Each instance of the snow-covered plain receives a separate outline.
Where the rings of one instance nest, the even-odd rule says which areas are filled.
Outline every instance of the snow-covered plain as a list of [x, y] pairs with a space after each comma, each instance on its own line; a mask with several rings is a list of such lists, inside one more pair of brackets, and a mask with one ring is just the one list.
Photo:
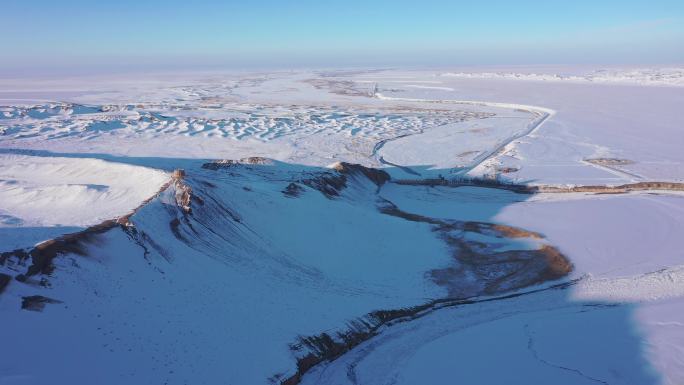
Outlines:
[[[503, 77], [466, 78], [443, 76], [443, 72], [389, 72], [363, 75], [363, 81], [375, 84], [383, 97], [434, 100], [441, 106], [452, 101], [473, 100], [487, 102], [515, 103], [543, 108], [554, 111], [553, 117], [532, 133], [514, 141], [504, 151], [480, 164], [479, 174], [485, 174], [496, 168], [518, 169], [507, 174], [506, 178], [531, 183], [578, 184], [618, 184], [644, 180], [669, 180], [680, 181], [684, 179], [684, 153], [679, 150], [684, 144], [681, 128], [684, 124], [684, 117], [678, 111], [684, 100], [684, 91], [673, 82], [662, 85], [635, 85], [631, 83], [606, 84], [587, 82], [542, 82], [531, 80], [514, 80]], [[422, 84], [427, 81], [438, 81], [454, 91], [420, 89], [407, 87], [412, 84]], [[552, 68], [546, 70], [553, 74], [569, 70]], [[599, 159], [610, 160], [600, 164], [590, 162]]]
[[549, 82], [570, 82], [585, 83], [590, 82], [612, 84], [635, 84], [649, 86], [684, 86], [684, 68], [651, 68], [619, 69], [612, 68], [606, 69], [577, 71], [572, 69], [569, 74], [562, 70], [555, 73], [544, 71], [540, 73], [529, 70], [508, 71], [504, 70], [489, 72], [478, 71], [470, 72], [445, 72], [439, 76], [458, 78], [495, 79], [506, 79]]
[[[587, 194], [524, 194], [484, 187], [425, 186], [415, 182], [428, 178], [473, 178], [542, 185], [611, 185], [647, 181], [680, 182], [684, 177], [684, 120], [677, 107], [684, 104], [680, 69], [585, 70], [537, 68], [533, 70], [349, 71], [177, 74], [44, 80], [0, 79], [0, 286], [1, 340], [9, 353], [0, 362], [0, 383], [286, 384], [444, 384], [448, 383], [515, 384], [684, 384], [684, 255], [680, 244], [684, 230], [684, 196], [679, 192], [652, 191], [615, 195]], [[542, 262], [556, 248], [573, 264], [569, 275], [549, 275]], [[402, 310], [386, 323], [380, 310]], [[386, 171], [344, 165], [328, 166], [340, 160]], [[120, 217], [127, 218], [113, 226], [90, 227]], [[168, 184], [175, 168], [186, 172]]]

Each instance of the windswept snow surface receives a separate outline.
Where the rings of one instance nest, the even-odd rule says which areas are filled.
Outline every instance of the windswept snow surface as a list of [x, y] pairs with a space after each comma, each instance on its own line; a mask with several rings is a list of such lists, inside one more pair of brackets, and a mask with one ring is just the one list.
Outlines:
[[[513, 68], [428, 71], [373, 70], [171, 74], [53, 79], [0, 79], [0, 339], [6, 353], [0, 360], [0, 383], [197, 384], [539, 384], [684, 384], [684, 259], [681, 242], [684, 231], [684, 195], [680, 192], [649, 191], [625, 194], [521, 194], [496, 188], [421, 185], [423, 179], [453, 181], [471, 178], [541, 185], [616, 185], [641, 181], [684, 181], [682, 69], [643, 69]], [[572, 262], [573, 271], [559, 280], [535, 279], [541, 257], [537, 250], [557, 250]], [[384, 172], [333, 163], [340, 161], [374, 167]]]
[[3, 251], [31, 246], [38, 242], [49, 239], [128, 214], [157, 192], [170, 177], [167, 173], [152, 169], [94, 159], [32, 156], [0, 153], [0, 242], [3, 246]]

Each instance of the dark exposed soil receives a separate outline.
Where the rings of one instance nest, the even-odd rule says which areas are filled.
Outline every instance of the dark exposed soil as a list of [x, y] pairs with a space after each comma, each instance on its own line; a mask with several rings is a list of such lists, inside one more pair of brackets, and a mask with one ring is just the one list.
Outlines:
[[299, 180], [299, 182], [324, 194], [326, 197], [331, 199], [339, 196], [341, 191], [347, 186], [347, 176], [336, 172], [326, 172], [324, 173], [320, 173], [312, 177]]
[[3, 292], [10, 282], [12, 278], [10, 275], [6, 274], [0, 273], [0, 295]]
[[216, 171], [217, 170], [231, 168], [240, 166], [251, 165], [268, 165], [273, 164], [273, 161], [270, 159], [262, 157], [246, 157], [248, 158], [237, 159], [239, 160], [230, 159], [226, 159], [216, 160], [209, 162], [205, 163], [201, 166], [202, 168]]
[[34, 247], [29, 253], [32, 261], [25, 274], [17, 276], [17, 280], [24, 280], [23, 275], [27, 277], [39, 274], [43, 274], [47, 275], [51, 274], [54, 268], [52, 261], [57, 255], [70, 253], [83, 256], [85, 255], [85, 245], [94, 240], [94, 236], [120, 225], [117, 220], [109, 220], [88, 228], [80, 232], [64, 235], [54, 239], [43, 242]]
[[351, 81], [345, 80], [321, 79], [307, 79], [302, 81], [309, 84], [317, 89], [323, 90], [327, 90], [332, 93], [340, 95], [353, 96], [361, 96], [370, 97], [374, 94], [372, 89], [364, 90], [366, 89], [359, 89], [357, 84]]
[[[422, 305], [400, 309], [384, 311], [376, 311], [356, 320], [349, 322], [348, 331], [335, 333], [333, 336], [329, 333], [322, 333], [316, 336], [300, 337], [296, 343], [289, 346], [293, 352], [308, 351], [298, 359], [296, 373], [280, 381], [280, 385], [294, 385], [299, 384], [302, 378], [310, 369], [319, 364], [335, 360], [355, 347], [377, 335], [381, 327], [398, 323], [409, 322], [427, 315], [437, 310], [450, 307], [464, 306], [473, 304], [506, 300], [513, 298], [534, 294], [546, 290], [554, 290], [563, 289], [575, 284], [575, 281], [570, 281], [543, 288], [482, 299], [472, 298], [450, 298], [435, 300]], [[273, 376], [279, 380], [283, 376]]]
[[301, 186], [296, 183], [292, 182], [285, 188], [282, 192], [285, 196], [293, 198], [298, 197], [304, 192], [304, 190]]
[[308, 178], [299, 180], [300, 183], [319, 191], [329, 198], [333, 198], [338, 197], [343, 189], [347, 187], [348, 178], [359, 178], [362, 180], [367, 180], [375, 184], [378, 188], [390, 180], [389, 174], [382, 170], [370, 168], [360, 165], [343, 162], [339, 162], [332, 166], [332, 171], [318, 173]]
[[589, 185], [585, 186], [573, 186], [569, 187], [557, 186], [539, 186], [535, 192], [552, 193], [577, 192], [604, 193], [617, 194], [638, 191], [648, 191], [652, 190], [671, 191], [684, 191], [684, 183], [670, 182], [660, 182], [655, 181], [651, 182], [642, 182], [612, 186]]
[[612, 158], [592, 158], [590, 159], [585, 159], [585, 161], [589, 162], [594, 164], [607, 166], [626, 165], [633, 164], [634, 162], [628, 159]]
[[[403, 211], [386, 200], [379, 208], [380, 212], [407, 220], [429, 224], [451, 248], [453, 257], [458, 263], [453, 266], [431, 271], [430, 276], [433, 281], [447, 289], [449, 297], [418, 306], [401, 309], [376, 311], [349, 323], [347, 331], [300, 338], [291, 348], [299, 356], [296, 374], [280, 382], [289, 385], [296, 384], [310, 368], [322, 362], [336, 358], [377, 334], [379, 328], [392, 322], [413, 319], [441, 306], [454, 306], [477, 302], [467, 297], [484, 294], [493, 295], [563, 277], [572, 270], [572, 264], [553, 246], [543, 245], [533, 250], [512, 250], [497, 252], [485, 244], [467, 239], [463, 234], [476, 233], [503, 239], [527, 238], [539, 240], [543, 238], [541, 234], [510, 226], [483, 222], [443, 220]], [[17, 279], [38, 274], [50, 274], [54, 268], [52, 261], [57, 255], [69, 253], [84, 255], [87, 243], [96, 241], [94, 236], [117, 226], [125, 226], [131, 214], [118, 219], [107, 221], [77, 233], [69, 234], [40, 244], [28, 252], [20, 250], [0, 254], [0, 262], [5, 263], [9, 258], [26, 259], [30, 256], [31, 264], [24, 274], [20, 274]], [[346, 163], [337, 163], [330, 172], [322, 172], [289, 184], [282, 193], [295, 198], [304, 190], [299, 183], [318, 190], [329, 198], [336, 198], [349, 182], [350, 178], [364, 178], [379, 187], [390, 181], [390, 176], [384, 171]], [[161, 192], [173, 182], [176, 189], [176, 202], [187, 215], [191, 213], [190, 203], [204, 204], [193, 197], [192, 188], [183, 181], [186, 173], [178, 171], [171, 182], [162, 187]], [[37, 295], [23, 297], [22, 309], [41, 312], [46, 304], [61, 303], [57, 300]], [[212, 170], [233, 167], [239, 164], [263, 164], [269, 161], [263, 158], [246, 158], [239, 161], [222, 161], [206, 163], [201, 167]], [[468, 185], [509, 189], [516, 192], [531, 193], [540, 192], [539, 187], [470, 181]], [[483, 286], [465, 290], [459, 285], [465, 268], [476, 275]], [[179, 238], [180, 218], [170, 222], [171, 231]], [[0, 294], [11, 279], [10, 275], [0, 274]], [[629, 185], [633, 188], [650, 188], [660, 186], [657, 182]], [[445, 180], [440, 179], [438, 183], [430, 180], [418, 184], [444, 185]]]
[[[115, 219], [107, 220], [96, 225], [91, 226], [81, 231], [64, 235], [41, 243], [31, 249], [6, 252], [0, 253], [0, 265], [5, 265], [10, 258], [15, 258], [22, 263], [30, 257], [31, 263], [25, 271], [15, 276], [16, 281], [26, 282], [28, 278], [39, 274], [50, 275], [54, 269], [53, 261], [57, 256], [71, 253], [82, 256], [86, 255], [86, 245], [96, 241], [96, 236], [116, 227], [126, 227], [129, 222], [129, 218], [142, 207], [158, 196], [170, 186], [171, 180], [160, 187], [157, 193], [144, 201], [135, 209], [131, 213]], [[179, 179], [175, 179], [177, 183]], [[184, 176], [184, 171], [181, 176]]]
[[30, 257], [30, 254], [26, 251], [22, 249], [16, 249], [16, 250], [4, 252], [0, 253], [0, 265], [6, 265], [11, 258], [16, 259], [20, 263], [26, 260]]
[[[376, 311], [348, 323], [346, 331], [341, 331], [334, 334], [324, 333], [314, 336], [302, 336], [290, 348], [298, 357], [296, 374], [281, 380], [282, 376], [273, 377], [283, 385], [294, 385], [299, 383], [306, 372], [318, 364], [336, 359], [360, 344], [375, 336], [381, 327], [392, 323], [410, 321], [444, 306], [455, 306], [500, 299], [473, 300], [467, 298], [483, 295], [494, 295], [565, 277], [572, 269], [572, 263], [555, 248], [545, 244], [533, 250], [511, 250], [499, 252], [492, 250], [485, 244], [467, 239], [464, 234], [471, 232], [499, 238], [517, 239], [524, 238], [539, 240], [544, 239], [541, 234], [512, 226], [482, 222], [442, 220], [404, 211], [389, 201], [383, 200], [379, 209], [382, 213], [411, 221], [429, 224], [451, 248], [453, 259], [458, 262], [454, 266], [430, 271], [430, 277], [435, 283], [446, 288], [449, 294], [448, 298], [409, 308]], [[476, 285], [463, 285], [466, 269], [469, 275], [477, 275]], [[524, 294], [509, 294], [500, 298], [504, 299]]]
[[61, 301], [38, 295], [30, 296], [22, 297], [22, 302], [21, 309], [25, 310], [41, 312], [45, 308], [46, 304], [57, 304], [61, 303]]
[[436, 178], [432, 179], [392, 180], [392, 182], [403, 185], [417, 185], [434, 186], [457, 187], [465, 187], [470, 186], [492, 188], [506, 190], [518, 193], [530, 194], [539, 193], [574, 193], [578, 192], [583, 193], [618, 194], [639, 191], [684, 191], [684, 183], [674, 182], [660, 182], [656, 181], [631, 183], [613, 186], [595, 185], [564, 186], [560, 185], [528, 185], [502, 182], [497, 180], [477, 179], [449, 180], [447, 179]]
[[[467, 232], [476, 233], [503, 239], [528, 238], [538, 240], [544, 239], [541, 234], [512, 226], [482, 222], [443, 220], [405, 212], [386, 200], [384, 205], [379, 208], [382, 213], [412, 221], [434, 225], [434, 229], [451, 248], [453, 257], [456, 262], [455, 266], [430, 271], [431, 280], [447, 289], [450, 297], [461, 297], [482, 294], [495, 294], [508, 290], [512, 290], [563, 277], [572, 270], [572, 264], [558, 250], [546, 244], [532, 250], [509, 250], [500, 252], [492, 249], [486, 244], [468, 239]], [[471, 285], [463, 284], [473, 275], [477, 277], [477, 282]]]
[[337, 162], [331, 167], [335, 170], [342, 174], [347, 175], [362, 175], [375, 184], [379, 187], [390, 180], [390, 175], [386, 172], [384, 170], [366, 167], [358, 164], [354, 164], [343, 162]]
[[509, 173], [513, 173], [519, 171], [519, 169], [515, 167], [497, 167], [496, 170], [499, 173], [505, 174]]
[[187, 214], [190, 214], [192, 211], [191, 203], [193, 200], [198, 203], [203, 204], [202, 200], [193, 199], [192, 188], [181, 180], [178, 179], [174, 181], [175, 187], [175, 197], [177, 205]]

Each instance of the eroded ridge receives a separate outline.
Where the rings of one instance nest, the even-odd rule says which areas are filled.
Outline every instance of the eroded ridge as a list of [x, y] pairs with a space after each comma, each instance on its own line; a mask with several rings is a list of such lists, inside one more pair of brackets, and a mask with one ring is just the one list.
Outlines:
[[[106, 220], [100, 223], [88, 227], [81, 231], [65, 234], [53, 239], [44, 241], [31, 248], [11, 250], [0, 252], [0, 265], [7, 267], [9, 271], [19, 272], [13, 277], [16, 281], [24, 283], [34, 283], [44, 287], [50, 287], [48, 278], [54, 271], [53, 260], [61, 255], [71, 254], [81, 256], [87, 256], [87, 244], [97, 243], [97, 236], [110, 230], [119, 227], [128, 232], [134, 232], [134, 226], [130, 219], [134, 214], [162, 193], [171, 187], [175, 188], [175, 195], [178, 206], [186, 212], [190, 212], [190, 203], [191, 189], [183, 180], [185, 176], [184, 170], [178, 169], [173, 172], [170, 180], [163, 184], [155, 194], [142, 202], [130, 212], [117, 218]], [[6, 273], [0, 273], [0, 295], [11, 280], [12, 276]], [[56, 303], [48, 301], [41, 301], [43, 305], [35, 309], [40, 311], [46, 303]]]
[[[276, 199], [281, 192], [285, 199], [305, 199], [338, 206], [342, 202], [366, 207], [364, 215], [376, 215], [425, 225], [450, 251], [448, 264], [425, 272], [427, 280], [442, 288], [443, 298], [427, 301], [422, 305], [374, 311], [342, 325], [339, 331], [301, 337], [289, 345], [297, 363], [295, 374], [278, 374], [272, 380], [286, 384], [296, 384], [305, 372], [319, 363], [336, 358], [375, 335], [381, 327], [408, 320], [444, 306], [470, 303], [480, 296], [496, 295], [565, 276], [573, 268], [560, 252], [546, 243], [541, 234], [502, 224], [431, 217], [406, 211], [382, 196], [383, 190], [391, 180], [390, 175], [383, 170], [342, 162], [325, 169], [297, 168], [264, 158], [253, 157], [237, 160], [223, 160], [200, 163], [194, 168], [174, 172], [170, 181], [162, 189], [166, 200], [162, 204], [154, 198], [144, 204], [160, 203], [155, 210], [161, 209], [166, 215], [156, 212], [147, 214], [147, 218], [170, 218], [167, 229], [155, 228], [152, 236], [144, 226], [139, 229], [133, 213], [41, 244], [30, 250], [20, 250], [4, 259], [3, 263], [12, 264], [15, 271], [24, 268], [15, 278], [25, 283], [51, 285], [47, 280], [53, 272], [53, 261], [61, 256], [87, 257], [97, 246], [101, 234], [119, 228], [144, 251], [144, 257], [157, 252], [173, 264], [173, 255], [160, 241], [183, 244], [200, 254], [218, 258], [232, 258], [230, 253], [210, 243], [207, 238], [215, 237], [226, 242], [226, 247], [245, 247], [239, 242], [240, 237], [249, 236], [256, 250], [261, 250], [260, 237], [250, 225], [250, 218], [241, 215], [241, 202], [231, 198], [236, 191], [253, 194], [251, 185], [258, 180], [262, 187], [277, 192], [268, 199]], [[24, 310], [40, 310], [45, 306], [66, 300], [60, 297], [36, 296], [29, 292]], [[313, 272], [300, 268], [307, 277], [316, 276]], [[221, 186], [229, 187], [235, 190], [223, 190]], [[225, 207], [228, 202], [236, 207]]]
[[[429, 271], [429, 279], [446, 289], [447, 297], [421, 305], [407, 308], [375, 311], [355, 320], [349, 321], [346, 327], [335, 332], [327, 332], [312, 336], [302, 336], [290, 347], [297, 358], [297, 372], [289, 377], [279, 373], [271, 379], [283, 385], [293, 385], [300, 382], [304, 374], [320, 363], [332, 361], [378, 334], [382, 327], [398, 322], [405, 322], [435, 310], [446, 304], [450, 306], [467, 304], [477, 301], [473, 299], [482, 296], [493, 296], [565, 277], [572, 271], [573, 267], [569, 260], [556, 248], [546, 243], [542, 234], [511, 226], [485, 222], [440, 219], [404, 211], [387, 199], [382, 198], [381, 186], [390, 181], [389, 175], [376, 178], [378, 171], [359, 166], [348, 165], [342, 169], [364, 175], [380, 187], [377, 193], [377, 208], [383, 214], [429, 225], [434, 233], [447, 244], [452, 253], [453, 261], [451, 266]], [[525, 239], [527, 247], [508, 243]], [[318, 188], [325, 196], [333, 198], [324, 188]]]
[[631, 192], [652, 191], [684, 191], [684, 183], [660, 181], [639, 182], [616, 185], [535, 185], [522, 184], [493, 179], [471, 178], [450, 179], [442, 178], [430, 178], [428, 179], [409, 179], [393, 180], [392, 182], [402, 185], [425, 186], [466, 187], [470, 186], [492, 188], [512, 191], [518, 193], [530, 194], [541, 193], [585, 193], [608, 194], [622, 194]]

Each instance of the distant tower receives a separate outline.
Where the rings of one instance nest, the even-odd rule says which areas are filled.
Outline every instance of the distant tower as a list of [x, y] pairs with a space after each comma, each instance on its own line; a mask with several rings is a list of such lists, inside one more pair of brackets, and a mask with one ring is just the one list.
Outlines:
[[378, 88], [377, 83], [374, 83], [372, 88], [369, 93], [370, 98], [371, 97], [375, 97], [378, 92]]

